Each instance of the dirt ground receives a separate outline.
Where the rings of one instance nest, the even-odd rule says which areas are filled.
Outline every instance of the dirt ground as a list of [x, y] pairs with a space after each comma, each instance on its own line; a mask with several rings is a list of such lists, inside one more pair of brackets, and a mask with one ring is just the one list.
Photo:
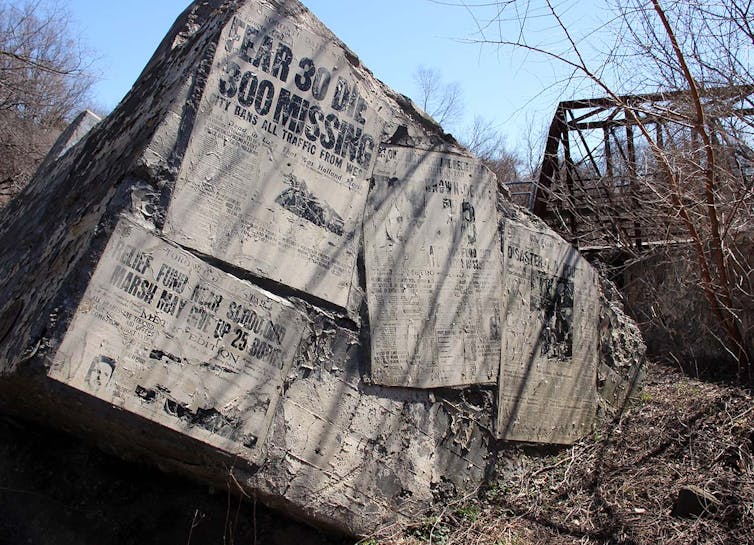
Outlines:
[[156, 470], [122, 461], [68, 435], [32, 424], [0, 417], [0, 545], [131, 545], [164, 544], [187, 545], [344, 545], [355, 541], [327, 536], [313, 529], [269, 511], [249, 500], [240, 499]]
[[[570, 448], [504, 447], [499, 454], [500, 475], [472, 497], [460, 498], [437, 513], [430, 513], [410, 528], [392, 528], [363, 542], [372, 545], [466, 544], [484, 545], [569, 544], [754, 544], [754, 400], [748, 392], [730, 386], [689, 379], [677, 371], [654, 363], [648, 367], [644, 388], [636, 403], [596, 428], [592, 435]], [[169, 544], [351, 545], [355, 540], [329, 536], [245, 500], [145, 467], [127, 463], [63, 433], [0, 416], [0, 545]], [[701, 515], [684, 517], [672, 512], [681, 488], [694, 486], [712, 497]]]
[[[500, 452], [500, 472], [506, 476], [493, 481], [474, 498], [462, 499], [410, 529], [379, 536], [373, 543], [411, 545], [428, 543], [449, 545], [600, 544], [631, 545], [754, 544], [754, 400], [749, 392], [723, 384], [706, 383], [688, 378], [676, 370], [650, 363], [642, 392], [635, 404], [596, 428], [592, 434], [571, 448], [548, 451], [513, 448]], [[710, 496], [699, 514], [673, 513], [682, 488], [697, 489]]]

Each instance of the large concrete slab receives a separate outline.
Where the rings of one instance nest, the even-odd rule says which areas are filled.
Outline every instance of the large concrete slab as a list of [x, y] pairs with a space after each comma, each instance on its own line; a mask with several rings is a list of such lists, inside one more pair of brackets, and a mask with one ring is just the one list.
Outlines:
[[[0, 408], [76, 432], [116, 452], [218, 486], [233, 487], [310, 522], [358, 535], [417, 519], [451, 497], [474, 492], [489, 473], [501, 437], [511, 440], [569, 442], [586, 432], [596, 405], [624, 400], [626, 371], [642, 360], [632, 327], [594, 285], [591, 275], [549, 232], [495, 191], [494, 181], [472, 156], [409, 101], [386, 88], [307, 10], [295, 0], [210, 0], [194, 3], [181, 15], [124, 101], [83, 140], [41, 172], [0, 219]], [[536, 347], [535, 376], [523, 368]], [[501, 247], [499, 217], [505, 217], [506, 240]], [[605, 317], [599, 331], [592, 327], [596, 314]]]
[[552, 232], [528, 227], [513, 221], [505, 221], [503, 229], [503, 311], [502, 315], [503, 345], [500, 370], [497, 433], [500, 439], [518, 441], [569, 444], [588, 433], [596, 413], [597, 394], [595, 377], [597, 372], [600, 303], [596, 271], [575, 249]]
[[266, 6], [252, 3], [242, 6], [223, 30], [168, 212], [165, 234], [176, 242], [264, 277], [307, 293], [341, 307], [347, 307], [356, 260], [363, 210], [371, 174], [387, 120], [392, 117], [390, 106], [378, 94], [373, 83], [354, 70], [348, 52], [324, 36], [311, 32]]
[[494, 177], [480, 162], [466, 156], [387, 145], [381, 151], [369, 197], [364, 231], [367, 290], [372, 346], [371, 379], [378, 384], [424, 388], [493, 383], [497, 380], [500, 349], [499, 239], [495, 206], [496, 184]]

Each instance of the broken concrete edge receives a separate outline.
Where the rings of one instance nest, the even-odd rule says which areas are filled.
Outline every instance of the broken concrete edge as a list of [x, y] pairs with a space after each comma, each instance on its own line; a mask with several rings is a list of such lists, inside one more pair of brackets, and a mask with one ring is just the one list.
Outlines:
[[58, 137], [53, 145], [37, 169], [34, 176], [36, 178], [38, 172], [42, 173], [49, 168], [51, 164], [58, 160], [61, 156], [67, 152], [86, 136], [93, 127], [103, 119], [100, 116], [87, 109], [77, 115]]
[[638, 326], [624, 311], [622, 301], [615, 285], [607, 278], [600, 276], [602, 310], [600, 318], [600, 364], [597, 377], [597, 385], [601, 403], [606, 403], [599, 408], [608, 416], [620, 415], [639, 398], [644, 375], [644, 369], [646, 362], [646, 346]]

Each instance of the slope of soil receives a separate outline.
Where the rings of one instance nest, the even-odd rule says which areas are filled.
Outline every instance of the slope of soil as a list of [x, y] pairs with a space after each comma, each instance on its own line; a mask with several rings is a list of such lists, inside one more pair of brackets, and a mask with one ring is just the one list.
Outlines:
[[162, 473], [152, 468], [126, 462], [59, 432], [0, 416], [0, 545], [132, 545], [164, 544], [187, 545], [339, 545], [355, 541], [328, 537], [309, 527], [270, 512], [248, 498], [230, 495]]
[[[696, 381], [665, 367], [650, 364], [639, 400], [571, 449], [561, 449], [549, 453], [521, 448], [500, 452], [500, 475], [507, 475], [496, 480], [476, 498], [464, 498], [410, 530], [388, 529], [372, 543], [411, 545], [422, 543], [495, 545], [552, 544], [741, 544], [754, 543], [754, 402], [748, 393], [736, 388]], [[700, 516], [681, 516], [672, 512], [683, 487], [694, 487], [713, 496]]]
[[[650, 365], [639, 401], [572, 448], [514, 447], [499, 452], [499, 476], [475, 497], [459, 498], [411, 528], [386, 528], [381, 534], [362, 541], [371, 545], [467, 544], [490, 545], [558, 544], [754, 544], [754, 399], [741, 389], [692, 380], [666, 367]], [[35, 544], [54, 545], [171, 543], [184, 545], [245, 544], [346, 545], [356, 540], [330, 537], [257, 506], [251, 498], [239, 498], [123, 461], [61, 433], [0, 416], [0, 545]], [[680, 489], [692, 485], [714, 496], [701, 516], [684, 518], [672, 514]]]

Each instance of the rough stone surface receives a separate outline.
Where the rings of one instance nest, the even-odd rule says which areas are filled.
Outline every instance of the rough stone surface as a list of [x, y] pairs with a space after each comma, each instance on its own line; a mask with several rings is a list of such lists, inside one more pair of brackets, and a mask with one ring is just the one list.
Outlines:
[[[699, 273], [695, 255], [692, 246], [679, 245], [673, 248], [664, 248], [658, 255], [650, 256], [628, 268], [624, 274], [624, 284], [621, 289], [630, 305], [627, 311], [640, 325], [650, 354], [659, 357], [670, 358], [688, 367], [689, 372], [714, 375], [727, 367], [735, 372], [738, 367], [735, 348], [731, 346], [724, 327], [712, 310], [697, 278]], [[732, 237], [730, 251], [732, 256], [731, 287], [735, 311], [743, 337], [744, 349], [754, 355], [754, 301], [748, 288], [754, 281], [754, 234], [750, 226]]]
[[[607, 301], [592, 269], [535, 219], [493, 191], [494, 181], [472, 156], [408, 100], [387, 89], [305, 7], [293, 1], [196, 1], [181, 15], [121, 105], [65, 154], [44, 167], [0, 221], [0, 405], [7, 411], [48, 422], [107, 445], [123, 455], [224, 487], [231, 481], [270, 505], [313, 523], [357, 535], [423, 515], [439, 501], [475, 490], [489, 472], [499, 440], [569, 443], [587, 431], [599, 407], [621, 406], [641, 361], [643, 344], [616, 304]], [[543, 262], [508, 257], [514, 246]]]
[[58, 137], [38, 168], [43, 171], [58, 159], [87, 134], [95, 125], [101, 121], [101, 117], [89, 110], [84, 110], [74, 119]]

